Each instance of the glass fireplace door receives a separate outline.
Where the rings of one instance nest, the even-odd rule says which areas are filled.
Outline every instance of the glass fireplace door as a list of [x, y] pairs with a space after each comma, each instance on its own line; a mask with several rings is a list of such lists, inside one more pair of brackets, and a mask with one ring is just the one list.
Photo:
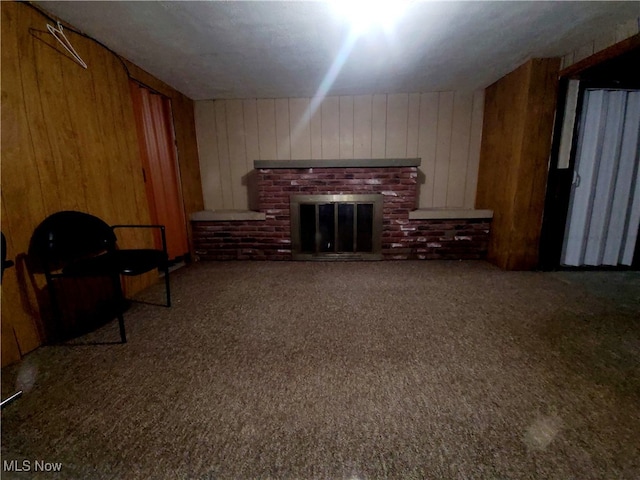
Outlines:
[[382, 199], [380, 195], [300, 195], [292, 197], [291, 205], [292, 239], [293, 257], [299, 259], [380, 259], [380, 239], [382, 223]]

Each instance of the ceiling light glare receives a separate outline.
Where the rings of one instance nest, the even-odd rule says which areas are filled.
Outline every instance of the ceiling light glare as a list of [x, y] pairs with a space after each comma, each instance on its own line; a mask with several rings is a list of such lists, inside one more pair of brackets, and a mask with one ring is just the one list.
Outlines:
[[386, 32], [393, 30], [400, 18], [412, 1], [405, 0], [331, 0], [332, 7], [338, 16], [345, 19], [350, 23], [352, 31], [357, 34], [362, 34], [375, 27], [380, 27]]

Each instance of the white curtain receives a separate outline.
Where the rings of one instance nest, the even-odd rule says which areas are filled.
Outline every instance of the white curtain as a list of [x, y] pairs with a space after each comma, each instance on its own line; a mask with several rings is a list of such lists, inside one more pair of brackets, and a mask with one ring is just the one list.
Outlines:
[[570, 266], [631, 265], [640, 223], [640, 179], [639, 156], [640, 134], [640, 91], [594, 89], [585, 91], [577, 145], [575, 170], [565, 234], [561, 264]]

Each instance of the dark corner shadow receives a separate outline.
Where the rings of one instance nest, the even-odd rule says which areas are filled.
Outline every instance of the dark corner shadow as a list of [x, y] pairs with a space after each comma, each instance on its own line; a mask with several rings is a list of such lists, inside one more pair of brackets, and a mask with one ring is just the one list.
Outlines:
[[87, 342], [82, 342], [78, 341], [78, 342], [71, 340], [72, 341], [67, 341], [51, 344], [47, 346], [52, 347], [72, 347], [95, 346], [120, 345], [126, 345], [128, 344], [121, 341], [103, 342], [105, 341]]
[[[39, 287], [34, 275], [38, 271], [28, 255], [24, 253], [19, 253], [15, 259], [15, 269], [17, 280], [19, 293], [22, 309], [32, 320], [37, 329], [39, 335], [42, 340], [46, 340], [48, 333], [43, 320], [43, 313], [48, 315], [48, 293], [46, 286]], [[28, 292], [33, 292], [33, 300]]]
[[154, 306], [158, 306], [162, 307], [169, 308], [165, 303], [160, 303], [150, 302], [142, 300], [131, 299], [127, 299], [127, 302], [129, 302], [146, 305]]
[[[57, 321], [53, 313], [49, 289], [45, 283], [41, 286], [38, 280], [43, 271], [41, 267], [32, 255], [21, 253], [15, 259], [15, 268], [21, 305], [22, 310], [29, 316], [36, 327], [43, 345], [54, 346], [62, 346], [70, 342], [80, 345], [72, 339], [92, 332], [110, 322], [116, 317], [116, 313], [108, 307], [100, 306], [93, 308], [103, 313], [90, 322], [85, 324], [86, 319], [74, 313], [73, 307], [85, 308], [82, 304], [73, 305], [73, 297], [70, 303], [66, 301], [62, 304], [65, 312], [70, 314], [71, 323], [61, 323]], [[74, 292], [77, 298], [90, 298], [96, 285], [89, 285], [86, 279], [67, 279], [56, 283], [54, 287], [64, 298], [65, 292]], [[87, 345], [99, 345], [120, 344], [119, 340], [114, 342], [82, 342]], [[121, 308], [125, 311], [129, 308], [131, 301], [127, 301]], [[68, 317], [63, 314], [63, 319]]]
[[259, 203], [257, 183], [258, 179], [257, 171], [253, 169], [241, 178], [241, 184], [247, 187], [247, 202], [249, 210], [257, 211], [259, 207]]
[[419, 168], [417, 170], [417, 182], [416, 201], [417, 203], [416, 208], [418, 208], [422, 185], [426, 184], [426, 176], [424, 172]]

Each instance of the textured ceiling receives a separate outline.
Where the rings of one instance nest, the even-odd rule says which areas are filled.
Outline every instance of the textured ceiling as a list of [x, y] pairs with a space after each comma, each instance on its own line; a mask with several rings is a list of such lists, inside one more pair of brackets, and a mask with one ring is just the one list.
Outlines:
[[531, 57], [560, 56], [640, 15], [640, 2], [415, 2], [410, 5], [392, 33], [374, 29], [349, 43], [349, 25], [324, 2], [239, 1], [115, 2], [74, 1], [70, 2], [37, 2], [40, 6], [102, 42], [120, 54], [193, 99], [313, 96], [336, 61], [335, 77], [328, 94], [389, 93], [484, 88]]

